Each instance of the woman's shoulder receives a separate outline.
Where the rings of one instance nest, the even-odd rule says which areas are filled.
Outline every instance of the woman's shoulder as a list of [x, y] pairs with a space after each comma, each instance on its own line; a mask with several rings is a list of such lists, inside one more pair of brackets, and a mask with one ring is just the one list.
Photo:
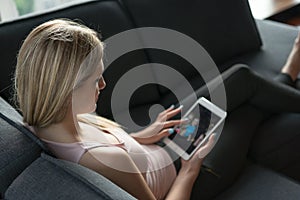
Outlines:
[[61, 129], [52, 129], [50, 130], [35, 130], [34, 134], [39, 138], [42, 140], [50, 141], [60, 143], [72, 143], [79, 142], [79, 140], [76, 136], [75, 134], [70, 134], [67, 132]]
[[94, 125], [99, 126], [97, 127], [108, 128], [115, 128], [122, 127], [119, 124], [109, 119], [99, 116], [95, 114], [89, 113], [85, 113], [87, 114], [82, 114], [78, 115], [78, 119], [79, 121]]
[[[109, 147], [101, 148], [101, 147], [88, 150], [81, 158], [79, 162], [80, 164], [84, 165], [88, 164], [90, 165], [97, 171], [107, 170], [109, 168], [125, 172], [138, 172], [138, 171], [133, 161], [127, 152], [123, 149], [119, 147], [115, 146], [107, 146]], [[94, 168], [95, 166], [97, 169]]]

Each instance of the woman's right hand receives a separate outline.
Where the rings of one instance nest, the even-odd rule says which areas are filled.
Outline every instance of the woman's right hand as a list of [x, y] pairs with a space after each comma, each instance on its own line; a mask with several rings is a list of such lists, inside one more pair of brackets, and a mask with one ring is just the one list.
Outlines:
[[188, 174], [189, 175], [195, 176], [195, 178], [198, 176], [202, 163], [207, 154], [211, 151], [214, 145], [216, 136], [214, 135], [216, 134], [212, 134], [209, 138], [207, 143], [198, 150], [197, 151], [192, 157], [188, 160], [181, 159], [181, 169], [180, 171]]
[[174, 182], [166, 198], [166, 200], [183, 199], [190, 199], [191, 194], [194, 183], [197, 178], [199, 174], [200, 168], [202, 164], [204, 157], [210, 152], [213, 147], [215, 140], [215, 134], [212, 134], [209, 139], [207, 143], [202, 147], [193, 155], [191, 159], [187, 160], [185, 160], [181, 159], [181, 163], [182, 165], [177, 177]]

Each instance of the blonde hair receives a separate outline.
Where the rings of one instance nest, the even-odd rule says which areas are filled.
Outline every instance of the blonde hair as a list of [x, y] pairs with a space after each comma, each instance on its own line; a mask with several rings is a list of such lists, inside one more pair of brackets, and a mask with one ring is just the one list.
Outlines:
[[[98, 37], [97, 32], [85, 26], [69, 20], [63, 19], [56, 19], [42, 24], [32, 30], [25, 40], [18, 54], [17, 63], [15, 74], [15, 98], [19, 108], [23, 115], [23, 121], [27, 123], [31, 126], [42, 128], [62, 121], [71, 103], [72, 93], [73, 89], [76, 88], [92, 74], [101, 61], [103, 52], [103, 46]], [[104, 124], [110, 124], [114, 125], [114, 122], [103, 119]]]

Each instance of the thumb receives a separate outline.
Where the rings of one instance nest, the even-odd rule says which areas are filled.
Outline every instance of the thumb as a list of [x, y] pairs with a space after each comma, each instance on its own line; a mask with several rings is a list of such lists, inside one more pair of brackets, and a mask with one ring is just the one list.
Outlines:
[[216, 139], [216, 135], [214, 132], [209, 138], [208, 142], [202, 147], [200, 147], [200, 148], [197, 152], [197, 154], [198, 158], [202, 159], [203, 158], [211, 151], [214, 145], [215, 139]]
[[159, 137], [161, 138], [166, 137], [176, 132], [175, 131], [173, 128], [168, 128], [170, 129], [165, 129], [158, 134]]

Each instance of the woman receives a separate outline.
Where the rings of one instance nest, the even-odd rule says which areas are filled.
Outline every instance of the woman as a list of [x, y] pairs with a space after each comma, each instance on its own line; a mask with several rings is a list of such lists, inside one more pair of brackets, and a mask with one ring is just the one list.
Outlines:
[[[196, 179], [198, 183], [192, 193], [197, 193], [196, 197], [213, 197], [232, 183], [240, 171], [249, 148], [253, 132], [246, 130], [242, 134], [230, 136], [236, 131], [230, 131], [222, 136], [230, 142], [224, 143], [221, 138], [213, 153], [218, 154], [217, 165], [217, 172], [221, 175], [220, 179], [209, 180], [204, 174], [198, 177], [203, 159], [211, 149], [214, 137], [202, 148], [188, 161], [181, 160], [181, 168], [177, 174], [168, 154], [161, 148], [153, 144], [169, 134], [170, 128], [181, 123], [183, 120], [168, 120], [180, 112], [180, 108], [171, 107], [159, 114], [156, 121], [147, 128], [130, 136], [122, 130], [118, 124], [100, 117], [97, 118], [80, 114], [93, 112], [100, 90], [106, 86], [102, 75], [103, 71], [102, 56], [103, 47], [95, 32], [88, 28], [73, 22], [64, 20], [53, 20], [40, 25], [29, 34], [19, 52], [15, 81], [17, 99], [26, 124], [32, 127], [37, 136], [44, 140], [57, 157], [78, 163], [98, 172], [108, 178], [138, 199], [189, 199]], [[300, 108], [294, 106], [299, 103], [300, 97], [299, 91], [264, 79], [244, 67], [234, 67], [222, 74], [226, 91], [229, 112], [233, 111], [245, 104], [248, 104], [269, 112], [300, 112]], [[300, 69], [296, 63], [300, 55], [297, 50], [300, 45], [296, 42], [288, 62], [283, 69], [285, 79], [295, 80]], [[228, 147], [236, 147], [237, 151], [230, 151]], [[281, 99], [274, 102], [274, 98]], [[236, 132], [241, 132], [240, 128]]]
[[94, 112], [100, 91], [106, 86], [102, 75], [103, 71], [102, 57], [103, 53], [103, 47], [95, 31], [71, 21], [65, 20], [52, 20], [37, 27], [28, 35], [19, 52], [15, 78], [16, 95], [20, 110], [23, 115], [23, 121], [30, 126], [37, 136], [44, 141], [57, 157], [81, 164], [103, 175], [118, 185], [138, 199], [189, 199], [193, 184], [198, 175], [204, 157], [209, 151], [213, 142], [213, 135], [207, 144], [202, 148], [188, 161], [182, 160], [180, 170], [177, 175], [170, 156], [161, 148], [153, 144], [173, 132], [170, 127], [180, 124], [183, 120], [168, 120], [180, 112], [180, 108], [176, 109], [172, 106], [158, 115], [155, 123], [145, 129], [130, 136], [122, 130], [118, 124], [103, 118], [90, 115], [79, 115]]

